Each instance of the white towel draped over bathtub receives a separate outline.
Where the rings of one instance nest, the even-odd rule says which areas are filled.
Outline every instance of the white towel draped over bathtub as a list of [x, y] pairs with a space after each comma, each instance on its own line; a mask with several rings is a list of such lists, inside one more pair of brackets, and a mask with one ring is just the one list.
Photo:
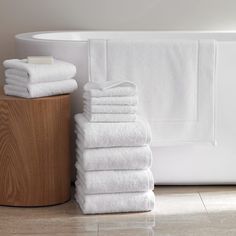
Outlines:
[[215, 61], [215, 42], [212, 40], [167, 40], [89, 40], [89, 48], [90, 80], [96, 82], [128, 80], [135, 83], [139, 89], [139, 106], [138, 113], [149, 121], [153, 135], [152, 146], [174, 145], [188, 143], [215, 143], [214, 126], [214, 83]]

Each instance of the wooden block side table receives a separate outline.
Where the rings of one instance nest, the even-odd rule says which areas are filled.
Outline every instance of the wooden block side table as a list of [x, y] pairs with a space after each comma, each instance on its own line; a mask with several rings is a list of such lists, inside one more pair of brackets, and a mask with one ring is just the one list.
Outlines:
[[42, 206], [58, 204], [65, 202], [70, 199], [71, 164], [70, 145], [70, 96], [66, 95], [32, 99], [26, 99], [15, 97], [5, 96], [1, 91], [0, 98], [0, 205], [21, 206]]

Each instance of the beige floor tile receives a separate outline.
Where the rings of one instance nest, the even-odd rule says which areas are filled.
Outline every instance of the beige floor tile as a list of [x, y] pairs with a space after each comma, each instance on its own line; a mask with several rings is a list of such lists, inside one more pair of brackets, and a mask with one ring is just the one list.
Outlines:
[[156, 204], [155, 208], [153, 212], [158, 215], [175, 215], [192, 214], [192, 215], [201, 213], [202, 214], [206, 213], [204, 206], [198, 193], [178, 193], [168, 194], [170, 193], [164, 194], [165, 193], [159, 194], [157, 192], [156, 197]]
[[145, 219], [137, 221], [133, 220], [129, 220], [125, 221], [119, 220], [113, 222], [107, 223], [99, 223], [98, 226], [99, 230], [109, 230], [126, 229], [138, 229], [151, 228], [156, 226], [156, 223], [155, 218], [154, 216], [152, 220], [148, 220], [146, 221]]
[[154, 229], [153, 231], [153, 235], [158, 236], [235, 236], [236, 234], [236, 230], [232, 229], [220, 229], [216, 227], [212, 226], [206, 226], [208, 227], [191, 228], [191, 227], [179, 229], [180, 228], [172, 228], [158, 229]]
[[121, 225], [138, 225], [151, 226], [155, 225], [155, 215], [149, 212], [147, 213], [136, 213], [116, 214], [107, 214], [92, 216], [88, 216], [87, 220], [89, 220], [89, 222], [93, 222], [99, 224], [100, 227], [103, 227], [104, 225], [111, 228], [118, 227]]
[[13, 234], [46, 234], [50, 235], [61, 234], [67, 235], [66, 234], [90, 233], [92, 233], [97, 232], [98, 228], [98, 225], [87, 222], [88, 223], [81, 223], [77, 220], [68, 218], [66, 219], [56, 220], [50, 219], [52, 220], [41, 220], [39, 219], [38, 221], [32, 220], [21, 221], [19, 222], [13, 220], [9, 220], [9, 222], [1, 222], [0, 229], [0, 235], [3, 235], [8, 233]]
[[98, 234], [98, 232], [76, 232], [78, 233], [74, 232], [76, 233], [57, 233], [53, 234], [49, 233], [28, 233], [30, 234], [26, 233], [22, 233], [24, 234], [19, 233], [13, 234], [15, 233], [11, 234], [4, 234], [4, 236], [35, 236], [33, 235], [40, 236], [97, 236]]
[[62, 234], [66, 235], [69, 234], [74, 234], [97, 233], [98, 225], [95, 220], [93, 221], [88, 220], [88, 216], [84, 216], [81, 212], [78, 206], [74, 201], [70, 201], [70, 202], [60, 205], [49, 207], [28, 208], [16, 207], [0, 207], [0, 235], [15, 234], [23, 234], [21, 235], [34, 234], [53, 235]]
[[147, 235], [170, 236], [185, 236], [197, 235], [201, 236], [236, 235], [236, 187], [232, 186], [225, 187], [219, 186], [204, 186], [182, 187], [159, 186], [155, 187], [156, 203], [155, 209], [151, 212], [136, 213], [89, 215], [83, 215], [77, 203], [73, 200], [65, 204], [51, 207], [29, 208], [0, 207], [0, 235], [24, 235], [65, 236], [72, 236], [77, 235], [81, 236], [110, 235], [128, 235], [143, 236]]
[[5, 218], [13, 217], [17, 218], [32, 219], [50, 219], [52, 216], [53, 218], [60, 217], [71, 217], [81, 215], [82, 218], [83, 216], [79, 207], [78, 204], [76, 204], [74, 200], [72, 200], [68, 202], [67, 203], [54, 206], [44, 207], [32, 207], [34, 208], [26, 207], [28, 208], [20, 207], [7, 207], [1, 206], [0, 209], [0, 221], [4, 219]]
[[120, 235], [131, 236], [154, 236], [153, 231], [154, 230], [145, 228], [147, 229], [137, 228], [139, 229], [122, 229], [104, 230], [98, 231], [98, 236], [116, 236]]
[[183, 215], [163, 216], [156, 216], [156, 220], [155, 227], [152, 228], [155, 229], [172, 229], [172, 228], [177, 230], [178, 229], [180, 230], [185, 228], [189, 229], [187, 228], [197, 229], [204, 226], [205, 227], [211, 225], [211, 222], [207, 214], [197, 214], [193, 215], [187, 214], [189, 215]]
[[209, 218], [211, 222], [211, 226], [212, 225], [217, 228], [223, 229], [236, 230], [236, 213], [234, 212], [226, 212], [228, 213], [222, 212], [219, 212], [215, 213], [209, 213]]
[[223, 212], [221, 213], [228, 212], [235, 212], [236, 214], [236, 188], [218, 188], [220, 187], [214, 189], [214, 191], [211, 189], [210, 188], [211, 191], [200, 192], [200, 195], [204, 204], [206, 208], [209, 213], [213, 212]]

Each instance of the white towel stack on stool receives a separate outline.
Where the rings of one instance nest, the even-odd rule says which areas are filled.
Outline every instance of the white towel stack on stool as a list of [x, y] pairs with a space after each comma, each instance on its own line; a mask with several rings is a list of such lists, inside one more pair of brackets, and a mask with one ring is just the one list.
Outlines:
[[[136, 115], [137, 98], [136, 95], [136, 87], [129, 82], [121, 83], [108, 82], [100, 85], [91, 83], [85, 85], [85, 113], [75, 115], [76, 128], [77, 138], [76, 142], [77, 148], [77, 158], [76, 167], [77, 171], [76, 190], [75, 197], [81, 208], [84, 214], [89, 214], [123, 212], [148, 211], [153, 209], [155, 201], [153, 190], [154, 186], [154, 181], [150, 169], [152, 158], [151, 150], [149, 146], [151, 139], [151, 134], [149, 126], [146, 122]], [[122, 115], [132, 115], [132, 119], [127, 116], [122, 117]], [[125, 103], [121, 102], [122, 98]], [[107, 114], [104, 118], [103, 114]]]
[[40, 97], [51, 96], [61, 94], [67, 94], [72, 92], [77, 89], [77, 82], [73, 78], [76, 73], [76, 67], [72, 64], [67, 62], [56, 60], [51, 64], [38, 64], [28, 63], [27, 59], [12, 59], [10, 60], [5, 60], [3, 64], [6, 69], [5, 72], [6, 80], [5, 78], [6, 83], [4, 86], [4, 91], [6, 95], [17, 96], [27, 98], [35, 98]]

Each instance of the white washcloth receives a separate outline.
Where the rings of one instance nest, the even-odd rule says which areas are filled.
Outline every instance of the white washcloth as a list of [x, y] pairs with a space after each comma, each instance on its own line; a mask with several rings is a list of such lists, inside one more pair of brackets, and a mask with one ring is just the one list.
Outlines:
[[7, 69], [5, 72], [6, 77], [10, 77], [18, 80], [24, 82], [36, 83], [43, 82], [56, 81], [70, 79], [74, 77], [76, 73], [76, 68], [73, 64], [66, 62], [58, 60], [54, 60], [54, 64], [35, 64], [27, 63], [26, 59], [21, 60], [17, 59], [13, 59], [9, 60], [4, 60], [3, 64]]
[[112, 213], [123, 212], [131, 212], [150, 211], [154, 209], [155, 203], [155, 194], [151, 191], [146, 192], [128, 193], [105, 194], [101, 194], [85, 195], [82, 190], [78, 185], [77, 187], [75, 197], [76, 200], [79, 204], [83, 213], [86, 214]]
[[158, 146], [198, 142], [210, 143], [214, 143], [214, 82], [215, 60], [215, 42], [211, 40], [109, 40], [89, 40], [90, 64], [90, 81], [100, 82], [110, 80], [114, 81], [127, 80], [134, 82], [139, 89], [139, 113], [149, 121], [153, 132], [153, 145]]
[[104, 114], [102, 113], [109, 114], [133, 114], [137, 112], [137, 107], [135, 104], [134, 106], [132, 105], [128, 106], [130, 105], [92, 105], [87, 102], [84, 102], [84, 112], [99, 114]]
[[137, 117], [136, 114], [97, 114], [91, 113], [84, 111], [84, 114], [88, 121], [93, 122], [133, 122], [135, 121]]
[[108, 81], [103, 83], [89, 82], [84, 86], [86, 97], [98, 97], [125, 96], [134, 96], [136, 93], [136, 86], [135, 84], [128, 81]]
[[77, 175], [77, 179], [75, 183], [76, 185], [80, 184], [85, 194], [113, 193], [130, 192], [135, 192], [148, 191], [154, 189], [154, 181], [153, 176], [150, 169], [142, 170], [121, 170], [99, 171], [84, 171], [77, 161], [76, 163]]
[[137, 105], [138, 101], [138, 100], [137, 96], [133, 96], [119, 97], [91, 97], [84, 93], [83, 96], [83, 97], [85, 100], [86, 101], [93, 105]]
[[74, 79], [70, 79], [70, 80], [57, 81], [53, 82], [41, 83], [29, 84], [25, 86], [20, 86], [8, 84], [4, 85], [4, 91], [6, 95], [17, 96], [27, 98], [33, 98], [49, 96], [57, 95], [62, 94], [67, 94], [72, 92], [77, 89], [78, 86], [76, 81]]
[[142, 169], [146, 169], [151, 167], [152, 159], [152, 154], [151, 150], [149, 146], [137, 147], [129, 147], [107, 148], [102, 148], [84, 149], [81, 147], [79, 147], [79, 142], [76, 151], [77, 160], [82, 168], [87, 171], [111, 170], [123, 170]]
[[151, 132], [148, 123], [142, 120], [139, 116], [135, 122], [121, 123], [91, 123], [85, 118], [83, 114], [77, 114], [74, 116], [76, 124], [76, 133], [77, 131], [79, 141], [84, 148], [110, 147], [124, 147], [131, 146], [129, 147], [138, 146], [142, 146], [151, 142]]

